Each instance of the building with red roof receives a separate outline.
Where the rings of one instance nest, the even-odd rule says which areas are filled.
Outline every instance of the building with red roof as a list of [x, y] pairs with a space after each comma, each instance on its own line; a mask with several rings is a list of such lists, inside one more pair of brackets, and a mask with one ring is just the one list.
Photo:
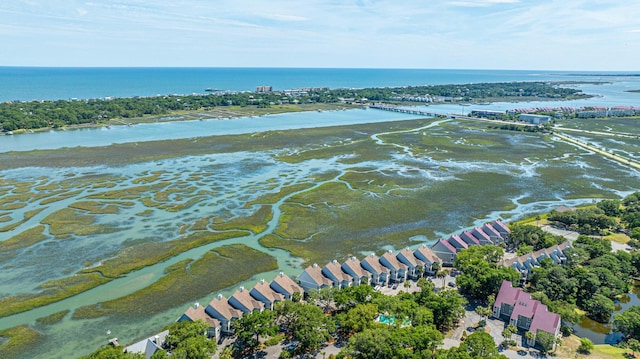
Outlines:
[[560, 315], [548, 311], [547, 306], [536, 300], [532, 299], [530, 294], [512, 286], [511, 282], [507, 281], [503, 281], [493, 307], [493, 316], [506, 321], [521, 330], [532, 332], [534, 336], [527, 344], [532, 346], [535, 345], [537, 336], [539, 331], [544, 331], [556, 337], [559, 335], [561, 323]]

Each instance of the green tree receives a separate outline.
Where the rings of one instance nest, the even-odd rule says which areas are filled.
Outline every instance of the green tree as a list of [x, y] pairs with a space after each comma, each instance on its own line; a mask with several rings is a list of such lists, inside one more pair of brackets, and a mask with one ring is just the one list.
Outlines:
[[285, 327], [287, 332], [291, 338], [299, 342], [297, 350], [304, 352], [315, 349], [330, 338], [332, 333], [335, 332], [335, 324], [331, 317], [325, 316], [323, 310], [314, 305], [305, 303], [299, 303], [288, 301], [278, 302], [275, 310], [279, 317], [278, 321]]
[[229, 347], [225, 347], [221, 352], [219, 356], [219, 359], [233, 359], [233, 352], [231, 348]]
[[235, 343], [243, 353], [247, 351], [251, 353], [260, 345], [260, 336], [274, 335], [278, 332], [278, 327], [275, 323], [275, 313], [269, 309], [264, 311], [256, 311], [242, 315], [240, 318], [232, 322], [235, 334], [238, 339]]
[[435, 286], [433, 282], [430, 280], [424, 277], [420, 277], [417, 281], [417, 285], [421, 290], [422, 291], [431, 291], [433, 290]]
[[589, 354], [593, 350], [594, 346], [593, 342], [588, 338], [580, 338], [580, 345], [578, 348], [578, 352], [585, 354]]
[[604, 213], [605, 215], [613, 217], [617, 217], [620, 213], [620, 209], [621, 201], [619, 200], [602, 200], [596, 204], [597, 207], [601, 209]]
[[353, 308], [348, 311], [345, 319], [341, 322], [341, 326], [348, 332], [354, 333], [355, 332], [360, 332], [373, 326], [374, 320], [378, 314], [378, 309], [377, 305], [373, 304], [359, 304]]
[[171, 358], [180, 359], [209, 359], [216, 352], [216, 343], [206, 338], [206, 337], [202, 335], [200, 336], [186, 338], [178, 344], [176, 348], [172, 350]]
[[600, 294], [595, 294], [589, 299], [585, 301], [584, 309], [588, 312], [588, 316], [593, 319], [599, 322], [604, 323], [608, 323], [615, 308], [614, 302], [610, 299]]
[[450, 271], [449, 269], [441, 269], [436, 273], [436, 277], [441, 278], [442, 280], [442, 286], [445, 287], [445, 280], [448, 275], [449, 275]]
[[176, 322], [169, 327], [169, 333], [165, 340], [165, 344], [172, 353], [172, 358], [189, 359], [203, 359], [208, 358], [215, 353], [217, 346], [215, 342], [206, 338], [206, 334], [209, 327], [204, 321], [199, 320], [194, 322], [188, 321]]
[[360, 285], [347, 287], [335, 292], [333, 295], [333, 299], [337, 306], [341, 308], [352, 308], [359, 304], [369, 303], [376, 298], [382, 295], [381, 293], [374, 291], [373, 286], [362, 284]]
[[635, 356], [635, 352], [638, 351], [640, 351], [640, 341], [636, 339], [628, 339], [626, 343], [627, 347], [632, 350], [633, 355]]
[[490, 334], [483, 331], [477, 331], [468, 336], [459, 346], [460, 350], [468, 353], [473, 358], [498, 358], [500, 355], [497, 349], [496, 344]]
[[502, 257], [504, 253], [501, 247], [490, 245], [485, 246], [473, 246], [460, 251], [455, 261], [455, 266], [461, 270], [462, 274], [458, 276], [456, 281], [458, 286], [463, 293], [477, 299], [485, 300], [489, 296], [498, 292], [503, 281], [507, 280], [513, 282], [517, 281], [522, 276], [515, 269], [497, 264]]
[[80, 359], [143, 359], [146, 357], [142, 354], [138, 353], [124, 353], [123, 348], [119, 346], [114, 346], [108, 345], [101, 348], [85, 357]]
[[481, 319], [485, 319], [493, 313], [491, 308], [480, 306], [478, 306], [475, 308], [475, 312], [479, 315], [480, 315]]
[[536, 336], [533, 332], [529, 331], [528, 330], [525, 334], [525, 336], [527, 343], [527, 345], [528, 347], [530, 342], [534, 340]]
[[411, 282], [408, 280], [406, 280], [403, 284], [404, 288], [408, 290], [411, 286]]
[[620, 314], [614, 314], [614, 327], [616, 331], [620, 331], [626, 336], [635, 339], [640, 340], [640, 306], [632, 306]]
[[309, 291], [307, 299], [309, 303], [313, 303], [322, 308], [324, 312], [328, 312], [335, 307], [336, 303], [334, 300], [334, 296], [341, 291], [337, 288], [329, 286], [330, 287], [324, 287], [317, 290], [313, 290]]
[[542, 353], [547, 353], [554, 349], [555, 343], [555, 339], [554, 335], [542, 330], [538, 330], [536, 334], [536, 341], [540, 346]]
[[416, 301], [433, 312], [434, 324], [440, 329], [445, 331], [451, 328], [457, 323], [459, 319], [465, 312], [464, 307], [467, 303], [466, 299], [460, 295], [457, 291], [449, 289], [445, 289], [436, 294], [432, 292], [422, 292], [417, 294]]
[[409, 328], [401, 328], [393, 327], [389, 328], [382, 326], [375, 326], [352, 336], [343, 350], [339, 353], [338, 357], [346, 357], [359, 359], [388, 358], [416, 358], [431, 357], [435, 351], [437, 345], [441, 344], [444, 336], [432, 326], [420, 326]]

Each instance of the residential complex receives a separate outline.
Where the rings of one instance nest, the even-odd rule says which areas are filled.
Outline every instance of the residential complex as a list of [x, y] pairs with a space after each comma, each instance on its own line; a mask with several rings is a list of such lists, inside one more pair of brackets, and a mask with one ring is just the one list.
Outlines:
[[560, 315], [548, 311], [547, 306], [536, 300], [532, 299], [530, 294], [513, 287], [510, 281], [504, 281], [496, 298], [493, 308], [493, 317], [506, 321], [520, 330], [527, 331], [535, 334], [531, 339], [527, 339], [527, 344], [531, 346], [535, 345], [540, 331], [544, 331], [556, 337], [559, 335], [561, 323]]

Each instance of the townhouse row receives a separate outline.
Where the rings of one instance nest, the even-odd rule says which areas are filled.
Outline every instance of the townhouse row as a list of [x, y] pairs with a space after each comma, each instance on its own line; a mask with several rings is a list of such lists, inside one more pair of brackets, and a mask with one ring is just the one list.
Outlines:
[[271, 282], [266, 282], [263, 278], [250, 290], [241, 287], [227, 299], [221, 294], [217, 295], [205, 308], [198, 303], [196, 303], [188, 309], [178, 320], [178, 322], [187, 320], [192, 321], [202, 320], [209, 325], [208, 337], [219, 340], [221, 335], [229, 335], [233, 333], [233, 329], [231, 325], [232, 321], [240, 318], [243, 314], [266, 309], [272, 310], [275, 303], [284, 300], [291, 300], [297, 292], [301, 297], [304, 293], [302, 288], [293, 280], [281, 271]]
[[232, 321], [238, 319], [245, 313], [267, 309], [271, 310], [276, 302], [292, 299], [296, 292], [302, 297], [305, 292], [330, 286], [341, 288], [367, 283], [373, 286], [399, 283], [411, 278], [415, 279], [423, 273], [433, 273], [435, 267], [452, 266], [458, 250], [474, 245], [498, 244], [506, 240], [509, 230], [501, 221], [495, 221], [437, 242], [430, 248], [425, 244], [412, 251], [407, 247], [396, 254], [389, 250], [380, 257], [372, 254], [360, 260], [352, 256], [342, 264], [335, 260], [322, 267], [315, 264], [306, 268], [297, 278], [297, 282], [281, 272], [269, 283], [262, 279], [250, 290], [241, 287], [228, 298], [219, 293], [206, 307], [196, 303], [188, 309], [177, 321], [193, 321], [202, 320], [209, 325], [208, 337], [219, 340], [221, 335], [233, 334]]
[[566, 254], [567, 249], [573, 248], [568, 240], [562, 243], [548, 248], [541, 249], [532, 253], [528, 253], [518, 257], [504, 261], [502, 265], [518, 270], [522, 275], [525, 280], [528, 276], [534, 267], [539, 267], [542, 260], [547, 258], [560, 265], [564, 265], [567, 259]]
[[433, 273], [434, 266], [452, 266], [459, 250], [475, 245], [499, 244], [507, 240], [510, 231], [506, 225], [498, 220], [444, 239], [440, 239], [431, 247], [423, 245], [412, 251], [407, 247], [396, 254], [390, 250], [379, 257], [372, 254], [359, 261], [355, 256], [350, 258], [342, 264], [335, 260], [322, 267], [316, 264], [306, 268], [297, 278], [300, 285], [306, 292], [330, 286], [340, 288], [356, 285], [365, 282], [374, 286], [402, 282], [408, 279], [415, 279], [423, 273]]

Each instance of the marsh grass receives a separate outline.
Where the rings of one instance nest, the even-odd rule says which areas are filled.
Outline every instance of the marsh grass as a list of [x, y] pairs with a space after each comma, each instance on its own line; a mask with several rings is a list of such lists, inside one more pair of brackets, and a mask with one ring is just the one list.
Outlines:
[[84, 201], [80, 202], [76, 202], [67, 206], [75, 209], [83, 210], [91, 214], [118, 214], [120, 210], [118, 206], [113, 204], [96, 202], [92, 201]]
[[165, 242], [148, 242], [137, 244], [122, 250], [113, 258], [105, 261], [99, 266], [85, 269], [72, 276], [47, 282], [40, 286], [41, 291], [36, 293], [26, 293], [0, 298], [0, 317], [22, 312], [67, 298], [95, 287], [127, 273], [159, 262], [193, 248], [224, 239], [238, 237], [249, 234], [245, 231], [228, 231], [226, 232], [198, 232], [187, 235], [177, 240]]
[[37, 208], [39, 209], [32, 210], [25, 212], [24, 216], [25, 217], [21, 220], [0, 228], [0, 232], [6, 232], [15, 228], [16, 228], [29, 220], [42, 211], [45, 208]]
[[74, 319], [94, 318], [106, 315], [126, 316], [130, 318], [144, 317], [158, 313], [174, 307], [178, 304], [192, 301], [232, 285], [248, 278], [255, 274], [277, 269], [276, 259], [266, 254], [242, 245], [230, 245], [221, 247], [207, 253], [201, 258], [195, 261], [188, 259], [177, 263], [167, 268], [164, 276], [150, 286], [129, 295], [117, 299], [79, 308], [73, 314]]
[[146, 185], [134, 186], [126, 188], [114, 190], [107, 191], [97, 194], [87, 196], [87, 198], [94, 199], [103, 199], [126, 200], [126, 199], [135, 200], [140, 199], [144, 195], [148, 193], [153, 193], [161, 190], [171, 185], [170, 182], [161, 181], [156, 183]]
[[250, 201], [246, 203], [245, 208], [248, 208], [254, 205], [259, 204], [274, 204], [282, 198], [292, 193], [304, 190], [312, 187], [314, 183], [302, 183], [289, 186], [285, 186], [275, 193], [267, 193], [260, 195], [256, 200]]
[[67, 298], [93, 288], [110, 280], [94, 273], [95, 274], [79, 274], [57, 280], [47, 282], [38, 287], [43, 290], [36, 293], [30, 293], [8, 296], [0, 299], [0, 317], [6, 316], [22, 312]]
[[88, 215], [79, 214], [75, 209], [69, 208], [64, 208], [50, 214], [41, 221], [41, 223], [49, 225], [49, 232], [57, 238], [65, 238], [72, 234], [83, 236], [95, 234], [113, 233], [120, 230], [117, 228], [100, 224], [94, 225], [95, 217]]
[[268, 222], [273, 218], [273, 213], [270, 206], [260, 206], [254, 213], [249, 216], [237, 217], [222, 223], [217, 223], [211, 226], [215, 230], [223, 231], [226, 230], [246, 230], [256, 234], [260, 233], [266, 230]]
[[25, 325], [2, 330], [0, 332], [0, 338], [6, 338], [6, 341], [0, 341], [0, 358], [18, 358], [22, 352], [36, 344], [41, 338], [41, 334]]
[[61, 321], [70, 311], [71, 310], [65, 310], [50, 315], [48, 316], [36, 319], [36, 323], [40, 325], [52, 325], [57, 323]]
[[71, 198], [83, 192], [81, 191], [83, 190], [79, 190], [75, 191], [64, 191], [63, 194], [53, 197], [46, 198], [41, 201], [40, 204], [43, 205], [51, 204], [52, 203]]
[[[92, 165], [116, 166], [171, 158], [243, 151], [268, 151], [276, 160], [297, 163], [315, 159], [331, 159], [341, 169], [323, 168], [304, 179], [282, 173], [277, 178], [266, 178], [259, 183], [272, 191], [244, 204], [244, 210], [263, 205], [249, 216], [225, 221], [224, 216], [211, 213], [191, 218], [192, 226], [182, 223], [180, 239], [162, 242], [156, 238], [126, 240], [121, 249], [99, 265], [79, 272], [86, 282], [47, 284], [40, 293], [3, 298], [0, 307], [16, 312], [53, 302], [145, 266], [154, 264], [193, 248], [220, 240], [260, 233], [273, 214], [269, 206], [295, 193], [284, 202], [276, 231], [261, 238], [260, 243], [267, 248], [281, 248], [309, 263], [320, 263], [379, 250], [383, 245], [399, 248], [412, 244], [410, 237], [421, 234], [435, 240], [442, 233], [453, 233], [496, 211], [513, 209], [518, 204], [562, 198], [598, 198], [619, 190], [629, 190], [628, 173], [616, 164], [541, 134], [527, 134], [491, 129], [487, 125], [452, 121], [420, 131], [379, 135], [385, 143], [380, 145], [371, 139], [371, 134], [416, 128], [434, 120], [420, 120], [288, 131], [270, 131], [256, 134], [199, 138], [197, 142], [186, 140], [163, 141], [113, 145], [102, 148], [81, 148], [0, 154], [0, 169], [30, 166], [58, 167]], [[134, 219], [152, 226], [155, 210], [174, 211], [180, 216], [189, 208], [226, 189], [208, 178], [226, 169], [222, 166], [199, 170], [193, 179], [199, 178], [208, 189], [193, 194], [191, 183], [165, 173], [148, 171], [139, 175], [135, 184], [128, 183], [129, 178], [96, 174], [70, 175], [61, 186], [46, 183], [47, 178], [21, 184], [14, 181], [0, 182], [4, 203], [30, 201], [41, 195], [57, 200], [77, 188], [104, 188], [100, 194], [78, 194], [80, 205], [52, 213], [46, 221], [60, 237], [100, 233], [100, 228], [93, 227], [97, 217], [84, 212], [114, 211], [110, 205], [122, 207], [121, 201], [147, 205], [149, 209], [137, 213]], [[176, 224], [166, 221], [154, 224], [158, 230], [175, 233]], [[230, 263], [221, 269], [232, 274], [246, 270], [239, 264]], [[46, 194], [32, 192], [33, 184], [50, 188]], [[259, 164], [249, 161], [241, 165], [252, 171]], [[257, 190], [249, 185], [240, 192]], [[320, 181], [330, 181], [310, 191]], [[230, 231], [210, 232], [212, 228]], [[105, 258], [91, 258], [95, 263]], [[17, 196], [10, 202], [6, 196]]]
[[184, 236], [176, 240], [164, 242], [146, 242], [138, 244], [122, 249], [114, 258], [106, 260], [99, 266], [82, 270], [81, 273], [90, 273], [97, 272], [108, 278], [115, 278], [140, 268], [160, 262], [185, 251], [194, 248], [221, 240], [243, 236], [249, 234], [248, 232], [236, 230], [237, 231], [213, 232], [195, 232]]
[[143, 211], [135, 214], [138, 216], [145, 217], [150, 217], [154, 212], [154, 210], [152, 209], [148, 209]]
[[34, 244], [47, 239], [49, 237], [43, 234], [45, 229], [45, 225], [40, 225], [35, 227], [31, 228], [13, 236], [6, 240], [0, 242], [0, 251], [9, 251], [17, 249], [24, 248], [28, 247]]
[[[353, 140], [370, 136], [375, 133], [391, 130], [411, 128], [423, 122], [413, 120], [368, 124], [348, 126], [338, 126], [308, 129], [281, 131], [273, 131], [244, 135], [235, 135], [215, 136], [199, 138], [197, 142], [187, 139], [134, 143], [116, 144], [104, 147], [84, 148], [11, 152], [0, 153], [0, 170], [13, 168], [34, 167], [67, 167], [71, 162], [76, 166], [92, 166], [98, 163], [107, 166], [113, 166], [167, 159], [216, 153], [228, 153], [242, 151], [268, 151], [278, 148], [302, 149], [314, 143], [325, 143], [328, 138], [349, 138]], [[115, 198], [122, 197], [114, 194]]]
[[562, 126], [584, 130], [593, 131], [610, 132], [633, 133], [637, 133], [638, 126], [640, 125], [640, 117], [611, 117], [609, 118], [604, 118], [584, 119], [580, 118], [568, 119], [562, 119], [557, 122], [562, 125]]

